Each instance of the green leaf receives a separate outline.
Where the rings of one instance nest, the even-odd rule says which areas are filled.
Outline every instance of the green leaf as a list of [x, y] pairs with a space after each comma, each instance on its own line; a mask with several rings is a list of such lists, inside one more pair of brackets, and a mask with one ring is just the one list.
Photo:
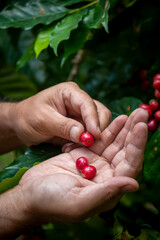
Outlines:
[[68, 57], [72, 54], [76, 53], [79, 49], [83, 48], [84, 44], [88, 39], [88, 35], [90, 32], [90, 30], [83, 25], [80, 25], [77, 29], [72, 32], [69, 40], [67, 41], [65, 41], [64, 46], [64, 54], [61, 64], [62, 67], [64, 63]]
[[119, 100], [116, 100], [110, 103], [108, 106], [109, 109], [116, 114], [116, 113], [120, 115], [121, 114], [127, 114], [127, 115], [129, 114], [139, 106], [142, 102], [142, 101], [136, 98], [132, 97], [125, 97]]
[[105, 1], [100, 1], [99, 4], [96, 5], [95, 8], [94, 8], [90, 10], [88, 15], [84, 18], [85, 24], [86, 22], [87, 27], [91, 28], [95, 28], [95, 29], [100, 27], [100, 25], [101, 23], [104, 27], [107, 33], [108, 31], [108, 26], [109, 14], [108, 12], [110, 7], [110, 3]]
[[6, 66], [6, 67], [1, 69], [0, 72], [0, 95], [9, 99], [14, 100], [21, 100], [25, 98], [29, 97], [37, 93], [37, 88], [33, 82], [25, 75], [21, 73], [15, 71], [14, 68], [10, 67], [11, 66]]
[[[3, 10], [0, 14], [0, 28], [4, 29], [7, 28], [12, 27], [17, 28], [30, 29], [34, 27], [36, 25], [41, 23], [47, 25], [54, 21], [59, 19], [65, 16], [69, 11], [68, 9], [64, 7], [64, 2], [47, 0], [49, 1], [39, 0], [34, 1], [30, 0], [28, 1], [17, 1], [13, 3]], [[67, 0], [66, 3], [67, 5]]]
[[0, 172], [0, 193], [2, 193], [7, 190], [17, 185], [23, 174], [30, 168], [36, 164], [37, 164], [50, 158], [60, 153], [60, 149], [56, 147], [56, 148], [51, 144], [42, 144], [38, 146], [33, 146], [27, 149], [25, 153], [18, 158], [13, 161], [8, 167], [4, 168], [2, 172]]
[[33, 43], [31, 46], [30, 44], [30, 46], [27, 50], [17, 62], [17, 69], [19, 69], [25, 66], [25, 64], [34, 58], [35, 58], [34, 45]]
[[84, 12], [87, 12], [85, 11], [80, 11], [82, 12], [77, 12], [70, 15], [64, 18], [62, 21], [58, 22], [50, 36], [50, 45], [54, 50], [54, 51], [57, 56], [57, 48], [59, 44], [61, 41], [69, 39], [71, 31], [74, 29], [76, 29], [78, 26], [78, 24], [82, 19]]
[[102, 21], [103, 13], [104, 15], [104, 10], [100, 4], [97, 4], [95, 8], [91, 9], [88, 14], [84, 19], [84, 21], [88, 28], [92, 28], [95, 29], [99, 28]]
[[49, 41], [51, 33], [53, 32], [54, 26], [52, 26], [46, 29], [41, 31], [38, 35], [35, 42], [34, 49], [34, 50], [36, 54], [36, 58], [37, 58], [42, 50], [46, 49], [49, 45]]
[[159, 175], [160, 169], [160, 157], [159, 159], [160, 153], [160, 126], [156, 131], [151, 137], [147, 144], [147, 145], [144, 158], [144, 172], [143, 170], [144, 178], [145, 183], [146, 181], [147, 187], [147, 195], [151, 202], [152, 201], [158, 209], [159, 211], [160, 209], [160, 192], [158, 191], [160, 184], [160, 173]]
[[160, 163], [159, 159], [160, 153], [160, 126], [152, 136], [147, 144], [147, 145], [145, 153], [144, 171], [144, 177], [147, 182], [151, 182], [149, 183], [152, 184], [158, 187], [159, 187], [160, 183], [160, 173], [159, 175], [160, 169]]
[[108, 27], [109, 14], [108, 10], [109, 12], [110, 5], [109, 0], [107, 6], [105, 9], [104, 14], [102, 18], [102, 22], [101, 22], [103, 26], [107, 33], [109, 32]]

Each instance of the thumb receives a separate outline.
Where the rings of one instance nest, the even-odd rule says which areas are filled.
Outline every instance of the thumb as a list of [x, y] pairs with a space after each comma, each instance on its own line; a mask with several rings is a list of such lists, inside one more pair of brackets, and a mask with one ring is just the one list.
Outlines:
[[84, 131], [84, 126], [79, 122], [71, 118], [68, 118], [58, 113], [54, 116], [54, 123], [52, 125], [54, 124], [55, 128], [54, 131], [54, 135], [61, 138], [74, 142], [78, 143], [80, 141], [80, 137], [81, 135], [85, 130]]

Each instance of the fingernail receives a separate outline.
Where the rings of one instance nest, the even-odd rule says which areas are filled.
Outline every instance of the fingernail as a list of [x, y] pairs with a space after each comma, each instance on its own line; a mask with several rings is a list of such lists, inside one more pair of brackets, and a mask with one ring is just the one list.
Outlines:
[[77, 142], [76, 139], [77, 141], [77, 137], [79, 134], [80, 129], [76, 126], [73, 126], [70, 131], [70, 135], [71, 141], [76, 142]]
[[126, 193], [124, 192], [130, 192], [138, 190], [137, 187], [136, 187], [132, 185], [128, 185], [124, 186], [122, 189], [121, 188], [122, 192]]

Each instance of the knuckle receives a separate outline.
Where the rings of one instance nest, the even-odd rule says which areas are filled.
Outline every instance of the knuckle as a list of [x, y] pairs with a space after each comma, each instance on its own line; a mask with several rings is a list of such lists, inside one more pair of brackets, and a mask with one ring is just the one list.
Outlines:
[[62, 134], [64, 134], [66, 131], [66, 124], [62, 123], [59, 123], [58, 131]]
[[73, 82], [68, 82], [68, 83], [70, 86], [79, 87], [77, 83]]
[[60, 134], [61, 135], [65, 135], [65, 136], [69, 134], [70, 130], [70, 124], [66, 122], [62, 122], [60, 123], [59, 124], [57, 130]]

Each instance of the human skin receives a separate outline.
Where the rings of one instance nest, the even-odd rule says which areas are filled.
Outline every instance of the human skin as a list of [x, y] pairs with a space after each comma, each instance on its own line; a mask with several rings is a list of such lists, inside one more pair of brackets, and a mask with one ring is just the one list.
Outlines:
[[94, 137], [96, 139], [100, 138], [101, 132], [107, 127], [111, 120], [111, 113], [103, 104], [91, 98], [87, 93], [80, 89], [78, 85], [71, 82], [59, 84], [44, 90], [33, 96], [17, 103], [0, 103], [0, 154], [7, 152], [24, 145], [27, 146], [36, 145], [46, 141], [55, 144], [61, 144], [67, 141], [71, 141], [79, 143], [81, 134], [86, 130], [90, 132]]
[[[64, 153], [43, 162], [33, 167], [25, 173], [16, 187], [0, 195], [0, 239], [11, 239], [27, 230], [41, 224], [45, 224], [52, 221], [75, 222], [82, 221], [101, 212], [107, 211], [114, 208], [124, 193], [138, 190], [138, 184], [135, 179], [142, 169], [144, 155], [144, 151], [147, 139], [147, 125], [148, 115], [146, 111], [142, 109], [136, 109], [129, 117], [122, 115], [118, 117], [102, 132], [101, 139], [97, 139], [90, 148], [82, 147], [78, 144], [70, 143], [66, 143], [62, 149]], [[87, 158], [90, 164], [96, 167], [97, 173], [95, 177], [91, 180], [84, 179], [76, 168], [75, 164], [76, 160], [79, 156], [83, 156]]]

